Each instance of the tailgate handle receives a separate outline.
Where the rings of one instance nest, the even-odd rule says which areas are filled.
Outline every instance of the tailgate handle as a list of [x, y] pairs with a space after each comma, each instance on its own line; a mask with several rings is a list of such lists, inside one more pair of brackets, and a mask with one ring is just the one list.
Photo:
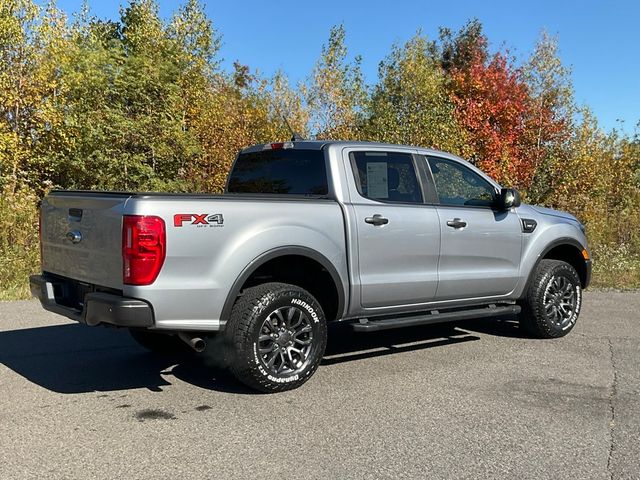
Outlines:
[[78, 222], [82, 220], [83, 210], [78, 208], [70, 208], [68, 212], [68, 220], [70, 221], [74, 221]]

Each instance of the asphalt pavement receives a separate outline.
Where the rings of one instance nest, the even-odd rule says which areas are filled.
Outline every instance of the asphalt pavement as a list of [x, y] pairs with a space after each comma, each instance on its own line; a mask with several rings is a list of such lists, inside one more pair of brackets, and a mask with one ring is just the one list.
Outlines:
[[195, 356], [157, 357], [136, 345], [126, 331], [81, 326], [42, 310], [36, 301], [0, 303], [0, 479], [205, 479], [294, 479], [467, 478], [640, 479], [640, 293], [586, 292], [582, 314], [574, 331], [560, 340], [527, 339], [513, 319], [467, 321], [463, 323], [360, 334], [335, 329], [330, 335], [328, 352], [315, 376], [299, 390], [272, 395], [254, 394]]

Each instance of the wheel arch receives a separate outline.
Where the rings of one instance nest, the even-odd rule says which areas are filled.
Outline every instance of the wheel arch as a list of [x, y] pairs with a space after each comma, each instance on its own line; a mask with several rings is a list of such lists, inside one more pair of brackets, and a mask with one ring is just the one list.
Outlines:
[[576, 271], [580, 279], [581, 286], [583, 289], [587, 287], [590, 281], [591, 273], [591, 267], [590, 260], [586, 260], [581, 253], [586, 248], [577, 240], [570, 237], [563, 237], [555, 240], [546, 245], [537, 258], [528, 276], [527, 282], [521, 295], [526, 295], [536, 270], [540, 262], [544, 259], [551, 259], [564, 261], [570, 264]]
[[[220, 318], [222, 325], [226, 324], [230, 316], [234, 304], [244, 288], [272, 281], [282, 281], [286, 283], [292, 283], [306, 289], [315, 296], [322, 306], [328, 321], [341, 318], [344, 314], [346, 299], [343, 282], [337, 270], [330, 260], [319, 252], [310, 248], [301, 246], [282, 246], [265, 252], [252, 260], [243, 270], [234, 282], [226, 298]], [[274, 266], [283, 265], [298, 265], [301, 272], [306, 267], [313, 265], [316, 274], [320, 271], [326, 272], [325, 282], [316, 288], [308, 287], [314, 284], [313, 279], [295, 281], [295, 275], [289, 276], [289, 272], [280, 272], [274, 276], [261, 281], [258, 277], [261, 272], [268, 273]], [[335, 305], [330, 305], [330, 303], [335, 296]]]

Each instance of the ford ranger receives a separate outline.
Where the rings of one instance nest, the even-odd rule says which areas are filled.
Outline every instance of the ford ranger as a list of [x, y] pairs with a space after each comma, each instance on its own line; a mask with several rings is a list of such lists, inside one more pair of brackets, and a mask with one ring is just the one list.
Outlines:
[[252, 146], [239, 152], [222, 195], [73, 191], [53, 191], [42, 200], [40, 225], [42, 274], [30, 277], [31, 290], [46, 309], [90, 326], [110, 325], [129, 329], [134, 339], [153, 352], [186, 345], [200, 352], [211, 341], [232, 373], [244, 384], [267, 393], [300, 387], [315, 372], [324, 354], [328, 323], [341, 322], [360, 332], [503, 315], [519, 315], [520, 326], [534, 336], [549, 338], [565, 336], [574, 326], [581, 309], [582, 291], [590, 281], [591, 262], [583, 225], [570, 214], [521, 203], [518, 191], [502, 187], [470, 163], [451, 154], [422, 148], [363, 142], [295, 141]]

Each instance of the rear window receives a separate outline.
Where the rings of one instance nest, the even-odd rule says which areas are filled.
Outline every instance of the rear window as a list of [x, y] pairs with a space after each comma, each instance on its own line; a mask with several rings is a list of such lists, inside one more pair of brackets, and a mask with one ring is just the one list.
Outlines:
[[360, 194], [367, 198], [385, 202], [412, 203], [422, 203], [422, 195], [416, 175], [412, 154], [397, 152], [381, 152], [357, 151], [350, 154], [352, 166], [355, 174], [356, 184]]
[[323, 151], [319, 150], [285, 149], [281, 149], [239, 154], [230, 176], [227, 191], [231, 193], [252, 193], [275, 194], [308, 195], [326, 195], [328, 191], [328, 182], [325, 161]]

